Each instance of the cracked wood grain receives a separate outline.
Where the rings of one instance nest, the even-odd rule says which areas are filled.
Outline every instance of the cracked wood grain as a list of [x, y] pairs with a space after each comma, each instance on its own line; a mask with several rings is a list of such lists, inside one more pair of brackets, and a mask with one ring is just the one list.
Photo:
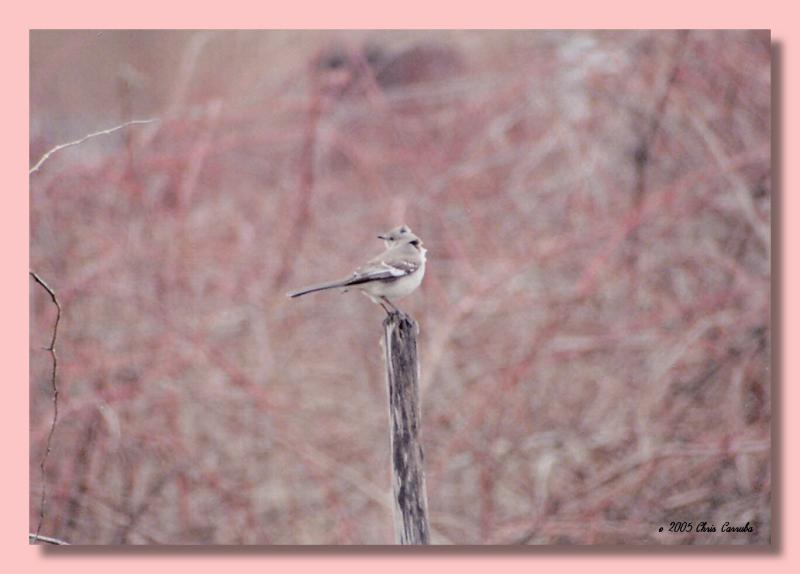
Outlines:
[[384, 336], [383, 343], [385, 354], [389, 395], [390, 433], [394, 511], [396, 540], [400, 545], [429, 544], [429, 528], [423, 452], [420, 440], [419, 367], [417, 352], [418, 325], [411, 317], [400, 312], [393, 312], [384, 320]]

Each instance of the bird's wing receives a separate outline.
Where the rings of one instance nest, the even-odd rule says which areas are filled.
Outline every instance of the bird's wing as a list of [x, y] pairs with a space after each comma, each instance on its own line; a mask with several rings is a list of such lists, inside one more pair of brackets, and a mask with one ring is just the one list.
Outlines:
[[386, 281], [400, 278], [415, 272], [419, 267], [419, 263], [411, 260], [399, 258], [390, 258], [384, 259], [376, 258], [355, 271], [352, 277], [348, 282], [349, 285], [353, 285], [363, 283], [370, 281]]

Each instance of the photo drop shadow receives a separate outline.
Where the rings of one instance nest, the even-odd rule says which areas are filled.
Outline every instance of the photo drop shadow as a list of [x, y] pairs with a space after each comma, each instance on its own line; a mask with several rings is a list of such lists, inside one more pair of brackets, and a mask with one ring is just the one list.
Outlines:
[[710, 546], [654, 545], [629, 546], [613, 545], [588, 545], [446, 546], [308, 546], [302, 545], [284, 546], [150, 545], [64, 546], [41, 544], [40, 555], [48, 559], [68, 560], [73, 557], [83, 559], [89, 556], [151, 556], [244, 555], [321, 557], [348, 556], [397, 556], [406, 555], [425, 556], [472, 555], [505, 556], [565, 555], [592, 556], [617, 555], [621, 556], [674, 555], [690, 556], [781, 555], [783, 550], [783, 437], [781, 433], [783, 416], [782, 408], [783, 354], [783, 229], [783, 99], [784, 51], [781, 43], [772, 41], [771, 46], [771, 261], [771, 311], [771, 402], [772, 408], [771, 441], [771, 473], [772, 489], [771, 512], [771, 541], [769, 545], [718, 545]]

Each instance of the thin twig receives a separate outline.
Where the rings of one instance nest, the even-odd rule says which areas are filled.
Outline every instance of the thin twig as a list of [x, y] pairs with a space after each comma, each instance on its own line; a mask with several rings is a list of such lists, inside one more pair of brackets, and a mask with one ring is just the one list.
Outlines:
[[88, 140], [98, 136], [110, 134], [129, 126], [140, 124], [148, 124], [158, 121], [158, 119], [148, 119], [146, 120], [132, 120], [112, 128], [91, 133], [77, 140], [57, 145], [44, 154], [29, 171], [29, 175], [31, 175], [39, 170], [42, 165], [56, 152], [65, 148], [81, 144]]
[[37, 534], [29, 533], [29, 544], [36, 544], [37, 542], [41, 542], [54, 545], [69, 545], [71, 544], [63, 540], [52, 537]]
[[[51, 378], [51, 384], [53, 392], [53, 416], [51, 426], [47, 438], [45, 451], [40, 462], [42, 484], [39, 519], [33, 543], [40, 539], [39, 535], [44, 520], [47, 490], [46, 477], [46, 464], [51, 449], [52, 441], [58, 420], [58, 390], [57, 379], [58, 359], [56, 351], [56, 344], [59, 324], [61, 317], [62, 309], [54, 291], [44, 280], [33, 271], [29, 271], [30, 275], [49, 295], [57, 310], [57, 314], [50, 343], [46, 349], [51, 355], [53, 364]], [[96, 137], [110, 134], [132, 125], [139, 125], [152, 123], [158, 121], [157, 119], [148, 119], [146, 120], [132, 120], [111, 128], [88, 134], [76, 140], [55, 146], [44, 154], [29, 171], [29, 175], [36, 173], [49, 158], [55, 153], [66, 148], [78, 145]]]
[[39, 519], [35, 536], [37, 540], [44, 520], [46, 497], [46, 462], [51, 449], [52, 440], [58, 419], [58, 394], [57, 377], [58, 359], [56, 351], [57, 334], [62, 312], [62, 308], [54, 291], [38, 274], [30, 269], [29, 273], [33, 280], [41, 286], [49, 295], [57, 310], [57, 313], [49, 346], [44, 349], [51, 354], [53, 364], [51, 378], [51, 384], [53, 392], [53, 416], [51, 426], [47, 438], [45, 451], [40, 462], [41, 477], [42, 481]]

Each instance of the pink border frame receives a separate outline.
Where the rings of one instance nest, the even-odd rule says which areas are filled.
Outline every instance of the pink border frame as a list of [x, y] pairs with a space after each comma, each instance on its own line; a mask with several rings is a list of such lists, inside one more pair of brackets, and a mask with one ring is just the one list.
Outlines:
[[[446, 565], [466, 574], [494, 566], [518, 572], [556, 567], [568, 574], [589, 568], [603, 572], [674, 572], [688, 567], [713, 568], [729, 574], [754, 570], [800, 571], [799, 531], [791, 519], [798, 516], [798, 497], [789, 486], [798, 482], [798, 449], [787, 449], [788, 438], [797, 436], [800, 417], [784, 416], [800, 408], [796, 381], [800, 364], [798, 355], [782, 352], [800, 342], [797, 304], [784, 295], [799, 292], [800, 275], [797, 265], [790, 265], [788, 254], [800, 249], [800, 217], [799, 199], [786, 192], [797, 179], [797, 164], [779, 162], [779, 158], [796, 158], [798, 119], [789, 102], [797, 101], [798, 65], [794, 45], [799, 38], [800, 7], [789, 2], [765, 1], [738, 6], [729, 1], [672, 0], [664, 3], [618, 0], [589, 3], [570, 0], [521, 6], [500, 0], [475, 9], [461, 2], [406, 1], [389, 3], [343, 0], [311, 6], [288, 3], [272, 6], [265, 2], [172, 3], [138, 0], [134, 5], [75, 0], [56, 4], [40, 0], [6, 13], [0, 53], [7, 79], [0, 95], [10, 137], [3, 138], [5, 192], [0, 229], [3, 261], [10, 273], [2, 283], [2, 346], [6, 400], [1, 401], [6, 472], [0, 473], [3, 497], [2, 563], [10, 572], [40, 572], [52, 567], [61, 574], [100, 572], [131, 573], [146, 565], [150, 573], [183, 566], [195, 574], [218, 571], [223, 565], [234, 565], [245, 572], [285, 566], [299, 572], [323, 567], [344, 572], [389, 572], [411, 567], [428, 572]], [[780, 54], [778, 76], [773, 72], [776, 108], [774, 147], [776, 197], [774, 203], [774, 308], [775, 392], [774, 409], [781, 428], [775, 427], [775, 500], [773, 548], [756, 552], [736, 549], [626, 550], [580, 548], [511, 550], [495, 549], [372, 549], [343, 551], [336, 549], [238, 549], [186, 548], [176, 551], [154, 549], [138, 551], [60, 549], [28, 546], [25, 530], [28, 524], [27, 423], [28, 337], [20, 335], [21, 325], [27, 329], [28, 270], [27, 153], [28, 119], [28, 30], [34, 28], [249, 28], [267, 28], [770, 28]]]

